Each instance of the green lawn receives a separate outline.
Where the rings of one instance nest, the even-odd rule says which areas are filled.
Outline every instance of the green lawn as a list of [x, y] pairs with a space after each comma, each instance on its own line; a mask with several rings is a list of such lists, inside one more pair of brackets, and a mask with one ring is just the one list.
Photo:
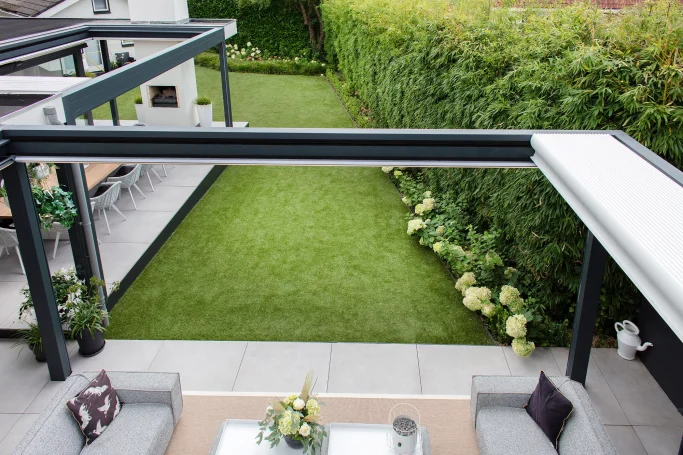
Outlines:
[[[112, 311], [108, 338], [368, 342], [492, 344], [477, 317], [465, 308], [450, 276], [438, 258], [406, 234], [405, 208], [389, 179], [377, 168], [251, 167], [228, 167]], [[292, 127], [351, 127], [351, 122], [324, 78], [318, 77], [233, 74], [231, 78], [235, 118], [248, 121], [255, 126]], [[197, 67], [200, 84], [209, 94], [217, 85], [217, 72]]]

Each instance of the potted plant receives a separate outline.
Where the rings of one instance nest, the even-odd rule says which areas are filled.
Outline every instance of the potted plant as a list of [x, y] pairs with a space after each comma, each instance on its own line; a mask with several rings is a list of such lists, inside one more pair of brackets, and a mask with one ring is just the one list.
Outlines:
[[[257, 444], [261, 444], [264, 439], [269, 442], [272, 448], [278, 445], [281, 439], [285, 440], [286, 444], [293, 449], [303, 449], [304, 454], [310, 453], [315, 454], [320, 453], [322, 442], [327, 435], [324, 426], [319, 423], [320, 417], [320, 404], [312, 394], [313, 382], [313, 371], [307, 375], [304, 385], [300, 394], [292, 394], [282, 400], [272, 399], [266, 411], [266, 415], [263, 421], [259, 422], [260, 431], [257, 437]], [[266, 431], [271, 432], [264, 438]]]
[[38, 326], [36, 324], [30, 323], [28, 329], [20, 332], [18, 336], [19, 340], [12, 346], [28, 346], [30, 350], [34, 353], [35, 357], [38, 362], [46, 362], [46, 357], [43, 349], [42, 340]]
[[38, 212], [42, 228], [48, 230], [52, 227], [54, 223], [58, 223], [68, 229], [72, 226], [78, 213], [71, 197], [71, 193], [63, 190], [59, 187], [55, 186], [49, 189], [45, 189], [35, 184], [32, 188], [32, 193]]
[[134, 98], [135, 109], [137, 118], [139, 123], [144, 123], [144, 108], [142, 96], [139, 95]]
[[71, 309], [72, 311], [69, 320], [69, 328], [72, 338], [76, 340], [79, 345], [79, 353], [85, 357], [90, 357], [96, 355], [101, 352], [105, 345], [104, 333], [106, 329], [104, 325], [104, 321], [107, 316], [107, 312], [102, 306], [99, 293], [101, 288], [105, 285], [104, 281], [92, 277], [89, 287], [83, 284], [79, 295], [70, 297], [72, 305]]
[[43, 180], [49, 176], [51, 172], [56, 166], [52, 163], [30, 163], [27, 165], [27, 169], [31, 178], [32, 179], [39, 182]]
[[212, 127], [212, 102], [210, 98], [203, 96], [196, 98], [195, 102], [197, 109], [200, 125], [202, 127]]
[[[54, 273], [51, 280], [52, 282], [60, 320], [64, 329], [68, 329], [70, 319], [73, 313], [73, 299], [81, 296], [85, 287], [83, 281], [78, 278], [74, 267], [67, 269], [60, 269]], [[34, 313], [34, 306], [31, 293], [28, 287], [24, 287], [21, 291], [24, 299], [19, 309], [19, 319], [24, 320]]]

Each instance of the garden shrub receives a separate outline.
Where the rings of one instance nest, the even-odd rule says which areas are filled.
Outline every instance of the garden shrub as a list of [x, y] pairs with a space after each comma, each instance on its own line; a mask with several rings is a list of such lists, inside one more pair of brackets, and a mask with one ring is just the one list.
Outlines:
[[[328, 0], [323, 4], [328, 59], [334, 57], [347, 83], [365, 100], [375, 126], [397, 128], [621, 129], [675, 165], [683, 169], [683, 70], [679, 53], [683, 39], [683, 7], [679, 2], [654, 1], [613, 13], [603, 12], [586, 3], [559, 8], [490, 8], [488, 2], [477, 0], [455, 3], [448, 0]], [[496, 232], [492, 245], [497, 253], [520, 272], [516, 284], [522, 294], [534, 297], [544, 316], [537, 326], [549, 337], [572, 320], [578, 289], [586, 228], [539, 170], [426, 169], [408, 173], [438, 200], [458, 205], [461, 226], [473, 225], [476, 232]], [[612, 260], [607, 265], [597, 329], [606, 334], [614, 320], [635, 316], [639, 302], [638, 292]], [[547, 343], [563, 344], [565, 336]]]
[[238, 0], [188, 0], [190, 18], [204, 18], [237, 19], [238, 33], [227, 42], [237, 44], [241, 47], [245, 47], [247, 42], [258, 44], [267, 56], [293, 57], [302, 56], [310, 57], [312, 52], [310, 39], [300, 13], [292, 3], [278, 1], [273, 1], [268, 7], [250, 6], [238, 7]]
[[[242, 59], [228, 59], [228, 65], [229, 71], [248, 73], [295, 75], [319, 76], [325, 73], [325, 64], [317, 61], [285, 59], [273, 59], [256, 61], [254, 60], [250, 61]], [[219, 55], [211, 52], [205, 52], [195, 57], [195, 63], [196, 65], [220, 71]]]

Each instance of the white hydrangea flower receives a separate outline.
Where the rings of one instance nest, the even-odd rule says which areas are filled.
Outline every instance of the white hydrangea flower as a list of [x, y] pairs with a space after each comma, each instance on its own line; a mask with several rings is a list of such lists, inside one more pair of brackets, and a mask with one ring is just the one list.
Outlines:
[[252, 45], [252, 43], [251, 42], [247, 42], [247, 47], [251, 47]]
[[535, 349], [535, 343], [526, 341], [526, 338], [515, 338], [512, 342], [512, 346], [513, 352], [517, 355], [522, 357], [526, 357], [530, 356]]
[[476, 278], [473, 272], [466, 272], [456, 281], [455, 288], [459, 291], [464, 295], [466, 290], [470, 287], [476, 284]]
[[442, 250], [444, 246], [443, 242], [435, 242], [433, 245], [433, 251], [437, 253], [437, 254], [441, 253]]
[[431, 198], [432, 194], [432, 192], [431, 191], [427, 191], [423, 193], [424, 198]]
[[520, 314], [516, 314], [509, 317], [506, 322], [506, 333], [513, 338], [522, 338], [526, 336], [527, 332], [527, 326], [526, 328], [527, 321], [525, 316]]
[[433, 198], [425, 198], [423, 201], [423, 203], [428, 211], [433, 209], [435, 205], [435, 199]]
[[305, 402], [301, 398], [297, 398], [293, 403], [293, 408], [298, 411], [302, 410], [305, 406]]
[[286, 411], [280, 418], [278, 425], [279, 432], [283, 435], [289, 435], [293, 433], [293, 420], [291, 411]]
[[482, 304], [481, 311], [483, 315], [489, 318], [491, 318], [495, 313], [496, 308], [494, 304], [492, 303], [484, 303], [486, 304]]
[[485, 287], [468, 287], [465, 291], [463, 303], [466, 307], [472, 311], [477, 311], [482, 309], [483, 304], [488, 303], [491, 296], [491, 290]]
[[419, 243], [421, 246], [425, 246], [424, 238], [420, 237], [419, 242]]
[[261, 53], [260, 49], [256, 49], [256, 53], [259, 54]]
[[411, 204], [411, 200], [407, 197], [404, 196], [402, 199], [402, 201], [405, 205], [410, 206]]
[[403, 173], [399, 170], [395, 170], [394, 172], [394, 176], [397, 177], [399, 177], [403, 175]]
[[413, 219], [408, 222], [408, 229], [407, 231], [408, 235], [412, 235], [418, 231], [427, 227], [424, 221], [420, 218], [415, 218], [417, 219]]
[[311, 428], [309, 424], [308, 423], [304, 423], [300, 428], [299, 430], [299, 434], [304, 437], [309, 437], [310, 435]]
[[393, 167], [381, 167], [381, 169], [384, 173], [389, 174], [393, 169]]
[[292, 405], [297, 398], [299, 398], [297, 394], [291, 394], [287, 396], [283, 401], [286, 405]]
[[310, 398], [306, 404], [306, 408], [308, 415], [318, 415], [320, 412], [320, 406], [317, 400]]
[[436, 231], [437, 235], [442, 236], [444, 235], [445, 231], [445, 226], [441, 225], [436, 228]]
[[321, 66], [325, 67], [327, 65], [325, 63], [321, 63]]
[[460, 246], [459, 245], [455, 245], [452, 249], [453, 254], [454, 254], [457, 256], [462, 256], [466, 255], [466, 253], [464, 249]]
[[299, 59], [299, 58], [300, 57], [295, 57], [294, 61], [295, 60], [297, 63]]
[[253, 52], [249, 55], [253, 57], [255, 56], [255, 52]]
[[505, 285], [502, 286], [499, 298], [501, 304], [506, 306], [515, 300], [520, 298], [520, 293], [518, 289], [512, 286]]
[[423, 215], [427, 209], [427, 208], [424, 204], [420, 203], [416, 205], [414, 209], [415, 213], [419, 215]]
[[482, 309], [482, 302], [475, 296], [465, 296], [463, 299], [463, 303], [469, 310], [473, 311], [477, 311]]

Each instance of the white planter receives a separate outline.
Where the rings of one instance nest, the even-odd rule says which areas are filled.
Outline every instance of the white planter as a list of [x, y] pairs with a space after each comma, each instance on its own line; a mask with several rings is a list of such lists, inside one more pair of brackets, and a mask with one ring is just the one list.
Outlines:
[[35, 176], [37, 180], [42, 180], [48, 177], [50, 173], [50, 168], [47, 164], [43, 163], [42, 163], [37, 166], [38, 167], [33, 168], [33, 171]]
[[210, 104], [208, 105], [196, 105], [197, 109], [199, 121], [201, 127], [212, 127], [212, 105]]
[[142, 104], [135, 104], [135, 107], [137, 119], [139, 123], [145, 123], [144, 112], [144, 105]]

